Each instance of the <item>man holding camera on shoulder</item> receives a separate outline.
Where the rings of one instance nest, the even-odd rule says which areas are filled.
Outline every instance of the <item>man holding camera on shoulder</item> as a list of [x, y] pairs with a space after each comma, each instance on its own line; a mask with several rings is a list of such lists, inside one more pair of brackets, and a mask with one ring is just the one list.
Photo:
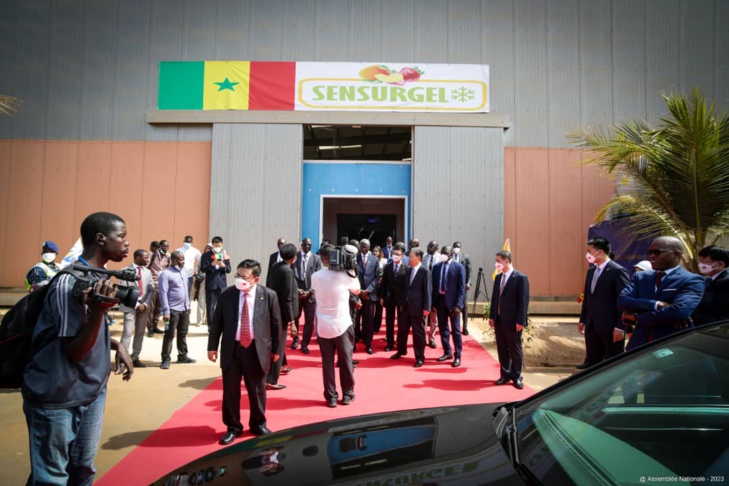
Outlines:
[[[334, 367], [334, 355], [336, 350], [343, 398], [342, 405], [348, 405], [354, 401], [354, 366], [352, 359], [354, 340], [354, 325], [349, 309], [350, 294], [360, 294], [360, 283], [354, 271], [356, 264], [354, 259], [357, 252], [356, 248], [348, 245], [339, 250], [330, 245], [325, 245], [319, 250], [323, 268], [311, 276], [311, 287], [316, 297], [317, 332], [322, 360], [322, 367], [324, 386], [324, 396], [329, 407], [336, 407], [338, 398]], [[336, 270], [332, 270], [329, 265], [335, 261]]]
[[[92, 485], [95, 473], [94, 463], [102, 431], [107, 381], [111, 370], [110, 351], [115, 348], [117, 370], [124, 368], [123, 379], [130, 380], [133, 370], [132, 361], [125, 347], [111, 338], [105, 316], [107, 310], [118, 303], [116, 286], [92, 268], [85, 272], [66, 272], [52, 280], [33, 334], [32, 355], [24, 372], [22, 393], [24, 411], [28, 427], [31, 471], [27, 484], [63, 484]], [[120, 262], [129, 254], [125, 223], [120, 217], [110, 213], [100, 212], [89, 215], [80, 226], [84, 250], [77, 264], [102, 270], [108, 261]], [[88, 286], [82, 289], [79, 282]]]

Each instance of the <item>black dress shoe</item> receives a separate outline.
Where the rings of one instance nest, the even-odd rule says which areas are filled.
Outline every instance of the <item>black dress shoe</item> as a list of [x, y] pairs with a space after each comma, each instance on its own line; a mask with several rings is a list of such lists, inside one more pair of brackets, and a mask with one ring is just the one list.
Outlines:
[[310, 352], [308, 346], [302, 346], [301, 351], [303, 354], [307, 354], [307, 356]]
[[182, 356], [184, 357], [178, 357], [177, 362], [177, 363], [184, 364], [191, 364], [196, 362], [196, 360], [191, 358], [187, 356]]
[[234, 432], [228, 432], [220, 438], [219, 443], [221, 445], [228, 445], [234, 441], [234, 439], [241, 436], [243, 432], [241, 431], [236, 431]]
[[355, 366], [359, 364], [361, 362], [358, 360], [352, 360], [352, 364]]
[[496, 379], [495, 385], [501, 385], [506, 384], [509, 380], [509, 378], [503, 377], [502, 377], [497, 380]]
[[295, 350], [298, 348], [298, 341], [294, 340], [291, 345], [290, 348], [290, 349]]
[[261, 426], [255, 429], [252, 429], [252, 433], [257, 436], [266, 435], [268, 435], [272, 433], [268, 428], [264, 426]]
[[445, 354], [438, 358], [437, 357], [437, 362], [443, 362], [449, 359], [452, 359], [454, 355], [450, 354]]
[[437, 347], [436, 343], [434, 339], [430, 339], [429, 343], [429, 347], [436, 349]]
[[467, 329], [463, 329], [462, 332], [462, 334], [467, 336], [469, 335], [469, 331]]
[[460, 366], [461, 362], [460, 358], [455, 358], [451, 366], [455, 368]]
[[160, 364], [160, 368], [164, 370], [166, 370], [170, 368], [170, 362], [169, 360], [165, 360]]
[[384, 349], [385, 352], [388, 352], [392, 350], [393, 348], [394, 347], [387, 345]]
[[371, 347], [367, 347], [366, 350], [367, 354], [372, 355], [374, 351], [373, 350]]
[[156, 334], [165, 334], [165, 331], [157, 327], [153, 329], [153, 333]]
[[589, 365], [587, 363], [583, 363], [581, 364], [576, 366], [576, 369], [581, 370], [583, 370], [589, 368]]
[[328, 407], [333, 408], [337, 407], [337, 398], [335, 397], [331, 397], [333, 398], [328, 399], [327, 404]]
[[135, 369], [136, 368], [144, 368], [148, 366], [142, 362], [138, 359], [134, 359], [132, 363]]
[[342, 401], [343, 406], [344, 405], [348, 405], [352, 403], [355, 399], [355, 396], [353, 395], [345, 395]]
[[417, 368], [422, 367], [424, 363], [423, 361], [419, 360], [415, 362], [414, 367]]
[[147, 337], [154, 337], [154, 333], [152, 329], [149, 329], [147, 332]]
[[403, 353], [398, 352], [394, 354], [389, 358], [394, 359], [398, 359], [406, 355]]
[[273, 384], [267, 383], [266, 385], [266, 389], [269, 390], [278, 390], [285, 389], [286, 387], [286, 385], [278, 384]]
[[280, 374], [283, 375], [290, 373], [292, 370], [292, 368], [287, 366], [282, 368]]
[[520, 390], [524, 388], [523, 381], [523, 380], [521, 377], [513, 380], [513, 386], [518, 389], [520, 389]]

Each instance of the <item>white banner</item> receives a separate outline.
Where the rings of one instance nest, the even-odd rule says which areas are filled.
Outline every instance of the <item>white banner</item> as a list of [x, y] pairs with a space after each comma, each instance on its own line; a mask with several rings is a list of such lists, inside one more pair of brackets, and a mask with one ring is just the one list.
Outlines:
[[489, 65], [410, 64], [394, 63], [322, 63], [296, 62], [296, 93], [295, 110], [312, 111], [317, 110], [356, 111], [455, 112], [490, 112], [489, 85]]

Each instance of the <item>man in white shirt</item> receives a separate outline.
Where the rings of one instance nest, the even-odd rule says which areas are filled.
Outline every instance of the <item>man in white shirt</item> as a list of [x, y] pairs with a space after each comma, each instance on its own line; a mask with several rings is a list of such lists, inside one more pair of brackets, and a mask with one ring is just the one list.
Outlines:
[[[336, 407], [338, 398], [336, 386], [334, 366], [334, 353], [337, 352], [343, 400], [342, 405], [349, 405], [355, 399], [352, 356], [354, 339], [354, 328], [349, 307], [350, 294], [359, 294], [361, 288], [359, 280], [342, 271], [329, 271], [329, 253], [335, 248], [329, 244], [321, 248], [320, 253], [323, 268], [311, 276], [311, 287], [316, 297], [317, 332], [322, 360], [322, 367], [324, 382], [324, 395], [329, 407]], [[354, 253], [356, 248], [348, 246]]]
[[188, 276], [188, 289], [192, 289], [192, 281], [200, 262], [201, 254], [200, 250], [193, 246], [193, 237], [189, 235], [185, 236], [183, 246], [176, 250], [183, 253], [185, 258], [185, 263], [184, 268]]

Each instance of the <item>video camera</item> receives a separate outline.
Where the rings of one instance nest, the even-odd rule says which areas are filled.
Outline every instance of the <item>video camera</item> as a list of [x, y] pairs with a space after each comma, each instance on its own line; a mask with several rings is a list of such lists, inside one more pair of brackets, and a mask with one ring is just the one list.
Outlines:
[[357, 267], [356, 258], [358, 252], [355, 246], [349, 245], [345, 245], [345, 246], [329, 251], [329, 270], [336, 271], [345, 271], [354, 278], [357, 276], [356, 271]]
[[116, 291], [113, 297], [100, 296], [94, 293], [93, 289], [100, 279], [97, 277], [88, 275], [89, 272], [107, 275], [115, 277], [120, 280], [132, 282], [140, 279], [139, 275], [132, 268], [127, 268], [117, 271], [87, 266], [80, 264], [74, 264], [72, 268], [76, 271], [80, 272], [84, 275], [78, 275], [72, 291], [72, 296], [79, 298], [83, 298], [83, 293], [88, 287], [92, 289], [89, 298], [99, 301], [107, 301], [111, 299], [121, 303], [126, 306], [131, 308], [135, 307], [139, 296], [139, 292], [138, 288], [132, 287], [117, 287]]

